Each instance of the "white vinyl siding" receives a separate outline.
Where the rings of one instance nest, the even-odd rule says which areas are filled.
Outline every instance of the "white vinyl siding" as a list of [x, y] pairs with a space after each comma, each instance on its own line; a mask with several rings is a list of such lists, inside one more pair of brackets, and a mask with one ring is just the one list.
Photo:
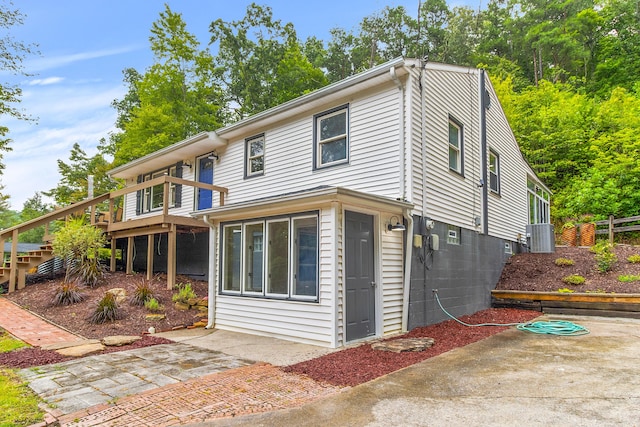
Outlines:
[[403, 272], [404, 268], [403, 259], [403, 233], [399, 232], [382, 232], [381, 243], [381, 249], [383, 264], [381, 274], [382, 324], [382, 334], [387, 335], [393, 333], [401, 332], [402, 326], [403, 292]]
[[265, 335], [304, 342], [327, 347], [335, 347], [334, 325], [335, 327], [333, 306], [335, 299], [334, 285], [335, 277], [335, 256], [334, 245], [336, 229], [334, 225], [332, 208], [321, 209], [318, 220], [320, 224], [318, 238], [319, 259], [318, 270], [318, 302], [312, 302], [246, 297], [222, 294], [216, 295], [216, 328]]

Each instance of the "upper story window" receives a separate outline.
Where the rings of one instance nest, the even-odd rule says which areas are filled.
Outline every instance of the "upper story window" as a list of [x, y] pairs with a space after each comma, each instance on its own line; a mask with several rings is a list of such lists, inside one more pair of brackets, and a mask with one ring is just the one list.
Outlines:
[[449, 169], [462, 175], [464, 171], [463, 168], [463, 146], [464, 142], [463, 135], [463, 125], [451, 117], [449, 119]]
[[264, 174], [264, 135], [261, 135], [245, 140], [245, 177], [259, 176]]
[[[154, 186], [145, 188], [137, 193], [137, 214], [162, 209], [164, 202], [164, 184], [159, 184]], [[143, 175], [139, 176], [138, 182], [146, 182], [166, 175], [181, 178], [182, 166], [181, 162], [167, 168]], [[170, 182], [169, 187], [169, 196], [168, 198], [169, 208], [180, 207], [181, 186]]]
[[530, 179], [527, 179], [529, 212], [529, 224], [535, 224], [550, 223], [550, 196], [549, 192], [540, 187], [537, 183]]
[[498, 154], [492, 150], [490, 150], [489, 157], [489, 180], [490, 190], [495, 193], [500, 193], [500, 158]]
[[348, 106], [343, 106], [314, 116], [314, 168], [320, 168], [349, 162]]

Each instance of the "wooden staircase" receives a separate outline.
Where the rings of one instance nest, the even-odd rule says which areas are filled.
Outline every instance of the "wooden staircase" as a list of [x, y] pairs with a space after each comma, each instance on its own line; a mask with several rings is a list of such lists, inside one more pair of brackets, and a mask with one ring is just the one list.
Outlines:
[[[53, 251], [53, 247], [46, 243], [37, 250], [31, 250], [25, 255], [17, 256], [16, 266], [17, 264], [17, 289], [21, 289], [24, 288], [26, 280], [26, 274], [31, 270], [38, 267], [41, 264], [54, 258]], [[0, 267], [0, 283], [4, 283], [10, 281], [11, 273], [11, 261], [8, 261], [4, 267]], [[9, 292], [13, 292], [15, 290], [10, 287]]]

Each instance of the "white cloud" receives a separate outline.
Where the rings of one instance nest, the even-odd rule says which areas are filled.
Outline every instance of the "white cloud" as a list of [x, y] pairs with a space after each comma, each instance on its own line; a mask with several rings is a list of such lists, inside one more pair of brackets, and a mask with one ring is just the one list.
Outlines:
[[39, 86], [43, 86], [55, 84], [62, 82], [65, 79], [61, 77], [47, 77], [49, 78], [39, 79], [35, 79], [28, 82], [28, 85], [33, 86], [37, 85]]
[[118, 55], [127, 53], [144, 48], [144, 46], [132, 45], [118, 48], [98, 50], [71, 54], [38, 58], [25, 62], [25, 68], [31, 72], [38, 72], [70, 65], [74, 63], [100, 58]]

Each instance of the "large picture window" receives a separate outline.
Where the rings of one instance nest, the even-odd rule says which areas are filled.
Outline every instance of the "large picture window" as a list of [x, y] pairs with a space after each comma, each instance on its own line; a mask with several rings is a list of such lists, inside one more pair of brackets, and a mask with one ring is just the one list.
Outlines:
[[319, 168], [349, 162], [348, 114], [348, 106], [344, 106], [333, 110], [328, 111], [314, 117], [314, 151], [315, 155], [314, 164], [315, 168]]
[[550, 223], [550, 194], [530, 179], [527, 180], [529, 208], [529, 224], [537, 224]]
[[222, 225], [221, 292], [240, 295], [305, 300], [318, 300], [318, 214], [302, 214], [283, 217], [262, 219]]

